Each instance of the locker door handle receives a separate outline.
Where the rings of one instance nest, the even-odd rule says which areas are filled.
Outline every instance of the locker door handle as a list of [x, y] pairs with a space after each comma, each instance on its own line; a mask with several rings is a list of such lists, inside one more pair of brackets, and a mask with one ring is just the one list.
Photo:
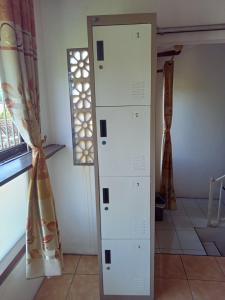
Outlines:
[[100, 136], [103, 137], [107, 137], [107, 125], [106, 120], [100, 120]]
[[103, 188], [103, 204], [109, 204], [109, 189], [107, 188]]
[[111, 264], [111, 250], [105, 250], [105, 264]]
[[96, 42], [97, 50], [97, 61], [104, 61], [104, 42], [102, 41], [98, 41]]

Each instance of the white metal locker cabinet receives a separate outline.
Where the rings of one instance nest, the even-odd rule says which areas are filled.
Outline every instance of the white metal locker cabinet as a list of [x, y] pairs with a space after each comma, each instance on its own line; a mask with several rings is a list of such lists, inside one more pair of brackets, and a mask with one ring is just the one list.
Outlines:
[[94, 107], [93, 122], [94, 128], [96, 159], [95, 169], [96, 175], [97, 218], [100, 264], [100, 300], [154, 300], [154, 201], [155, 197], [154, 180], [154, 95], [154, 86], [156, 55], [154, 42], [156, 21], [154, 14], [130, 14], [128, 15], [94, 16], [88, 17], [88, 26], [91, 84]]
[[102, 253], [103, 275], [103, 283], [104, 293], [107, 295], [150, 295], [150, 242], [149, 240], [102, 240]]
[[97, 107], [96, 110], [97, 134], [98, 144], [99, 170], [99, 176], [150, 176], [150, 106], [130, 106], [128, 107]]
[[[134, 105], [150, 105], [151, 63], [151, 24], [138, 24], [134, 25], [98, 26], [93, 29], [94, 68], [95, 74], [95, 80], [96, 106], [111, 106]], [[101, 47], [100, 51], [103, 56], [104, 60], [98, 60], [97, 47]]]
[[102, 239], [149, 239], [150, 233], [150, 177], [100, 177], [101, 226], [101, 233]]

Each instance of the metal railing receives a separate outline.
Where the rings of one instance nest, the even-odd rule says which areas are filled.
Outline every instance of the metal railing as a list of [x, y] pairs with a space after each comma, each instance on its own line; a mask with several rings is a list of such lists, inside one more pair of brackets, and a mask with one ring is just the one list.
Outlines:
[[6, 104], [3, 97], [3, 93], [0, 85], [0, 151], [13, 147], [20, 144], [22, 142], [21, 137], [16, 127], [13, 122], [12, 118], [6, 106]]
[[[222, 202], [223, 190], [225, 190], [225, 184], [224, 186], [225, 179], [225, 175], [222, 176], [217, 178], [218, 179], [212, 178], [210, 180], [209, 196], [208, 205], [208, 226], [216, 227], [220, 225], [221, 223], [225, 222], [225, 216], [222, 216]], [[214, 203], [214, 195], [215, 187], [218, 186], [219, 184], [219, 194], [218, 205], [216, 213], [216, 218], [213, 217]]]
[[0, 150], [4, 150], [12, 147], [21, 143], [21, 137], [17, 129], [13, 123], [12, 119], [6, 118], [2, 119], [0, 119]]

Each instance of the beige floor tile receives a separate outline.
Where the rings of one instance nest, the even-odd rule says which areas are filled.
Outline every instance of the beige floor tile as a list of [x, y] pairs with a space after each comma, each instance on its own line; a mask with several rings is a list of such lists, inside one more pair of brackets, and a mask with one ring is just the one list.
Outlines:
[[98, 274], [98, 257], [96, 256], [81, 256], [81, 258], [78, 265], [77, 269], [76, 274], [88, 275], [93, 274]]
[[71, 288], [69, 293], [68, 300], [100, 300], [99, 291], [99, 279], [98, 275], [75, 275]]
[[155, 256], [155, 274], [156, 278], [161, 278], [180, 279], [186, 279], [186, 275], [184, 269], [181, 259], [179, 255], [173, 255], [159, 254]]
[[187, 280], [175, 279], [156, 279], [155, 284], [155, 300], [192, 300], [191, 292]]
[[81, 256], [75, 255], [65, 255], [63, 256], [64, 264], [64, 268], [63, 273], [66, 274], [73, 274], [75, 271], [79, 261], [80, 257]]
[[72, 275], [64, 275], [62, 276], [56, 277], [48, 279], [45, 279], [45, 280], [37, 294], [35, 298], [35, 300], [65, 300], [68, 292], [68, 290], [72, 280]]
[[210, 280], [221, 281], [225, 281], [225, 277], [216, 260], [214, 257], [202, 256], [191, 256], [187, 255], [189, 256], [181, 256], [188, 279]]
[[225, 298], [225, 284], [224, 282], [208, 281], [190, 280], [189, 283], [192, 291], [193, 299], [196, 300], [224, 300]]

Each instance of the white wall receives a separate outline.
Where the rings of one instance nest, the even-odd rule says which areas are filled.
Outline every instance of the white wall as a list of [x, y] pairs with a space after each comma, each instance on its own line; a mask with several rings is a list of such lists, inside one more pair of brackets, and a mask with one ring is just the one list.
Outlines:
[[224, 21], [225, 14], [224, 9], [224, 0], [209, 1], [201, 0], [170, 0], [170, 6], [163, 0], [84, 0], [80, 1], [76, 0], [39, 0], [41, 7], [39, 14], [40, 21], [38, 25], [39, 37], [38, 41], [39, 53], [39, 68], [42, 80], [41, 91], [41, 98], [47, 105], [45, 112], [46, 118], [43, 133], [48, 134], [48, 142], [64, 144], [68, 147], [49, 161], [50, 172], [52, 176], [52, 182], [55, 194], [56, 204], [62, 237], [64, 250], [71, 252], [95, 253], [96, 249], [94, 181], [93, 167], [83, 167], [73, 166], [70, 115], [70, 109], [68, 89], [66, 48], [87, 47], [86, 15], [148, 12], [158, 12], [158, 26], [175, 26], [214, 23], [220, 23]]
[[225, 44], [221, 45], [202, 45], [189, 47], [185, 47], [182, 53], [175, 61], [174, 92], [174, 113], [172, 129], [173, 154], [174, 162], [174, 175], [176, 192], [177, 196], [194, 197], [208, 197], [209, 180], [210, 176], [219, 176], [225, 174], [225, 89], [224, 85], [225, 75]]
[[24, 235], [25, 231], [27, 211], [27, 202], [28, 180], [26, 173], [19, 176], [13, 180], [4, 185], [0, 187], [0, 246], [0, 261], [7, 254], [20, 238]]
[[[25, 242], [24, 236], [26, 223], [27, 209], [27, 204], [28, 182], [27, 173], [24, 173], [6, 184], [0, 187], [0, 243], [1, 247], [0, 254], [0, 274], [5, 269], [19, 251]], [[32, 300], [43, 279], [31, 280], [26, 280], [25, 263], [25, 259], [23, 258], [14, 269], [0, 287], [0, 300]]]
[[25, 257], [23, 257], [14, 269], [3, 283], [0, 288], [0, 299], [3, 300], [30, 300], [34, 299], [34, 297], [42, 281], [42, 278], [34, 279], [30, 280], [26, 280], [25, 275]]

